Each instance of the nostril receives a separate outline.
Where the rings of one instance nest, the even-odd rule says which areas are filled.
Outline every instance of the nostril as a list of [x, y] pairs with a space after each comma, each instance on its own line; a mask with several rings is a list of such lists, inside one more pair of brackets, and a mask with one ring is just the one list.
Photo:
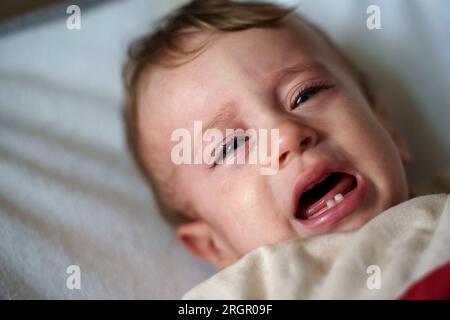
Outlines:
[[312, 143], [312, 138], [310, 137], [306, 137], [300, 142], [300, 146], [302, 150], [304, 150], [309, 147]]
[[289, 152], [287, 151], [282, 154], [281, 155], [279, 158], [279, 162], [281, 163], [285, 161], [287, 157]]

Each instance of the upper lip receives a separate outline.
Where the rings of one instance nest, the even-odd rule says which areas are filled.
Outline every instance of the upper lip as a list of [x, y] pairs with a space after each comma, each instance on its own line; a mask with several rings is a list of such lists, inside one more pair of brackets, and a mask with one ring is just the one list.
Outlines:
[[292, 203], [292, 213], [295, 218], [299, 204], [301, 195], [305, 192], [313, 187], [318, 183], [322, 181], [327, 177], [333, 172], [342, 172], [356, 176], [355, 170], [347, 167], [343, 166], [336, 162], [325, 161], [318, 164], [308, 170], [299, 177], [297, 179], [294, 185]]

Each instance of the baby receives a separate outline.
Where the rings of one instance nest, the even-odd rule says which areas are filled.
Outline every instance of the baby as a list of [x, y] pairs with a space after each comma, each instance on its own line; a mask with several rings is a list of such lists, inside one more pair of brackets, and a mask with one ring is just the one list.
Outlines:
[[[140, 39], [131, 46], [124, 74], [127, 93], [125, 116], [131, 150], [154, 190], [158, 203], [168, 220], [175, 225], [177, 237], [194, 255], [207, 261], [219, 268], [225, 268], [257, 247], [296, 238], [308, 238], [327, 233], [333, 233], [358, 229], [383, 211], [410, 198], [403, 166], [408, 162], [408, 150], [390, 125], [380, 101], [372, 94], [365, 78], [323, 33], [289, 8], [262, 2], [235, 2], [224, 0], [192, 1], [165, 18], [153, 33]], [[246, 159], [258, 150], [254, 137], [247, 132], [258, 132], [263, 129], [276, 131], [275, 141], [271, 140], [270, 155], [276, 162], [276, 173], [262, 174], [263, 163], [224, 161], [242, 156]], [[188, 158], [202, 152], [206, 159], [183, 164], [173, 160], [177, 143], [174, 133], [181, 129], [190, 134], [192, 150], [183, 150], [183, 156]], [[196, 123], [202, 123], [202, 133], [210, 129], [224, 139], [209, 145], [204, 139], [197, 143]]]

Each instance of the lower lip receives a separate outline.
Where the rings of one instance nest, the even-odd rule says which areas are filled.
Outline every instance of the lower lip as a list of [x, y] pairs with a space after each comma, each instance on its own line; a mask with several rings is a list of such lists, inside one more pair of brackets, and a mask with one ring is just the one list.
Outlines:
[[354, 210], [358, 208], [363, 201], [365, 197], [366, 192], [366, 188], [364, 180], [360, 175], [355, 175], [357, 182], [356, 188], [352, 190], [344, 195], [344, 199], [333, 207], [327, 210], [321, 214], [316, 217], [313, 217], [309, 219], [295, 219], [295, 221], [305, 229], [311, 231], [330, 226], [339, 221], [345, 217], [351, 214]]

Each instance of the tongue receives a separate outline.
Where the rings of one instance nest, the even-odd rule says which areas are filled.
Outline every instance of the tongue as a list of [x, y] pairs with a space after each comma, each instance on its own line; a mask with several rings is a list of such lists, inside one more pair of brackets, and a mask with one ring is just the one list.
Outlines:
[[326, 179], [333, 179], [333, 181], [327, 184], [326, 188], [329, 188], [325, 195], [322, 196], [318, 199], [300, 199], [299, 211], [298, 213], [300, 218], [307, 219], [319, 211], [326, 206], [327, 201], [334, 198], [339, 193], [343, 195], [351, 191], [353, 187], [354, 177], [350, 175], [341, 173], [336, 173], [334, 177], [330, 177]]

